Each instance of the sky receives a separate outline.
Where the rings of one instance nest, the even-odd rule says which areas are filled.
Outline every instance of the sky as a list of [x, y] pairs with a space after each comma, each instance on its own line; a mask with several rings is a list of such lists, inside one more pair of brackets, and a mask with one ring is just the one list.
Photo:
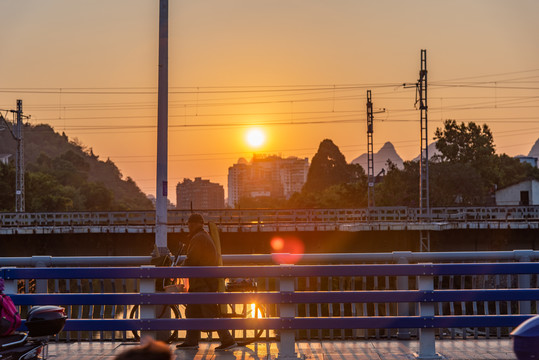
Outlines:
[[[539, 2], [535, 0], [375, 1], [347, 0], [170, 0], [169, 31], [169, 122], [168, 167], [169, 201], [176, 202], [175, 185], [185, 178], [201, 177], [226, 186], [228, 168], [241, 157], [250, 159], [254, 153], [313, 158], [322, 139], [331, 138], [349, 162], [367, 151], [366, 120], [366, 91], [371, 89], [374, 108], [374, 152], [389, 140], [403, 159], [410, 160], [418, 155], [420, 147], [420, 113], [415, 106], [416, 94], [414, 86], [419, 77], [421, 48], [427, 50], [429, 139], [446, 119], [490, 125], [498, 153], [526, 156], [539, 135]], [[23, 109], [32, 124], [46, 123], [91, 150], [102, 159], [115, 161], [124, 177], [130, 176], [146, 194], [155, 194], [157, 138], [158, 0], [0, 0], [0, 46], [0, 109], [16, 109], [16, 99], [23, 99]], [[266, 134], [266, 143], [256, 148], [246, 142], [246, 133], [255, 126]]]

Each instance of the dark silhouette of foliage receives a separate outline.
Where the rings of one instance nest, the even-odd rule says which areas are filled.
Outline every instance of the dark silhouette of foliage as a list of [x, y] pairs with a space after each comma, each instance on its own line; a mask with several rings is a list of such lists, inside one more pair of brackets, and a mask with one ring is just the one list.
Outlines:
[[419, 163], [416, 161], [405, 161], [403, 164], [404, 168], [401, 170], [389, 161], [389, 168], [387, 174], [383, 177], [383, 182], [375, 185], [375, 202], [376, 206], [404, 206], [417, 207], [419, 203]]
[[[458, 124], [453, 120], [446, 120], [443, 127], [436, 130], [436, 145], [441, 154], [429, 162], [430, 206], [482, 206], [495, 205], [495, 190], [531, 178], [539, 180], [539, 169], [504, 154], [496, 155], [492, 133], [487, 125], [479, 126], [472, 122], [468, 124]], [[400, 205], [417, 207], [419, 200], [419, 167], [418, 162], [405, 162], [402, 170], [391, 167], [383, 182], [376, 186], [376, 206], [395, 206]]]
[[454, 120], [445, 120], [443, 129], [438, 127], [435, 133], [436, 147], [441, 153], [440, 158], [442, 162], [447, 161], [455, 163], [476, 163], [490, 159], [495, 153], [495, 148], [493, 140], [493, 136], [487, 124], [480, 126], [470, 121], [467, 126], [463, 121], [460, 125]]
[[[26, 124], [24, 129], [25, 133], [25, 161], [26, 165], [25, 184], [26, 210], [34, 212], [47, 211], [83, 211], [140, 210], [153, 208], [151, 201], [146, 197], [131, 178], [123, 179], [120, 171], [110, 159], [101, 162], [91, 148], [87, 149], [78, 139], [70, 141], [66, 135], [55, 133], [49, 125], [39, 125], [33, 126]], [[15, 170], [12, 164], [0, 166], [0, 211], [14, 211]], [[0, 153], [15, 153], [16, 145], [12, 138], [5, 132], [0, 132]]]
[[[13, 163], [6, 164], [0, 163], [0, 211], [13, 211], [15, 207], [15, 168]], [[9, 179], [12, 179], [12, 181], [5, 181]]]
[[339, 148], [334, 144], [332, 140], [326, 139], [320, 143], [317, 153], [313, 157], [309, 170], [307, 180], [303, 188], [304, 192], [315, 192], [324, 190], [331, 186], [353, 182], [357, 180], [365, 174], [361, 166], [357, 165], [348, 164], [345, 159], [344, 155], [340, 152]]

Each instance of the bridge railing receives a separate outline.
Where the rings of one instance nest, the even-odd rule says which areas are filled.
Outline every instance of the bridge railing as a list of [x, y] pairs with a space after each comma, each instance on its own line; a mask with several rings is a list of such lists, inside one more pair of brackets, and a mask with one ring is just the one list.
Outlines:
[[[18, 306], [53, 304], [68, 308], [104, 305], [124, 307], [138, 305], [142, 307], [141, 319], [128, 319], [115, 313], [106, 318], [93, 309], [89, 319], [69, 318], [65, 331], [94, 332], [113, 332], [201, 329], [267, 329], [279, 331], [281, 357], [294, 356], [294, 340], [303, 334], [321, 333], [321, 339], [331, 335], [347, 338], [369, 336], [369, 331], [384, 331], [391, 336], [410, 337], [410, 329], [416, 329], [420, 344], [419, 356], [425, 358], [435, 355], [435, 336], [443, 337], [446, 330], [458, 330], [475, 329], [488, 337], [491, 329], [505, 329], [515, 327], [535, 313], [539, 290], [528, 286], [518, 286], [518, 280], [524, 283], [539, 273], [539, 263], [521, 262], [522, 263], [410, 264], [297, 265], [156, 268], [152, 266], [111, 268], [0, 268], [0, 276], [6, 279], [6, 290]], [[155, 279], [186, 277], [214, 277], [243, 278], [247, 276], [267, 279], [276, 288], [252, 293], [155, 293]], [[153, 306], [164, 304], [186, 304], [190, 303], [251, 304], [266, 304], [268, 310], [265, 318], [251, 319], [154, 319]], [[138, 281], [139, 287], [137, 291], [114, 289], [97, 293], [64, 293], [28, 292], [18, 283], [36, 279], [56, 282], [86, 279], [90, 285], [108, 278]], [[490, 281], [501, 275], [516, 277], [517, 289], [512, 282], [497, 284]], [[442, 279], [460, 279], [465, 283], [459, 288], [447, 288], [449, 283]], [[407, 290], [398, 287], [402, 280], [410, 281]], [[448, 309], [460, 303], [460, 310], [447, 314]], [[347, 287], [333, 288], [335, 283], [348, 283]], [[481, 277], [490, 280], [480, 284], [473, 280]], [[410, 314], [410, 307], [418, 309], [417, 314]], [[311, 278], [313, 287], [305, 286]], [[383, 283], [376, 283], [381, 279], [388, 279]], [[481, 287], [490, 283], [492, 288]], [[392, 329], [397, 329], [400, 333], [392, 333]]]
[[[206, 221], [212, 221], [222, 226], [264, 225], [271, 224], [331, 224], [335, 225], [355, 223], [382, 222], [405, 222], [432, 221], [455, 222], [478, 221], [524, 221], [539, 220], [539, 206], [496, 206], [494, 207], [431, 207], [429, 215], [422, 215], [418, 208], [400, 207], [383, 207], [346, 209], [236, 209], [196, 210], [204, 215]], [[41, 213], [14, 213], [0, 212], [0, 227], [41, 227], [64, 226], [155, 226], [155, 211], [132, 211], [120, 212], [112, 211], [110, 212], [63, 212]], [[185, 226], [192, 210], [168, 210], [168, 226]]]

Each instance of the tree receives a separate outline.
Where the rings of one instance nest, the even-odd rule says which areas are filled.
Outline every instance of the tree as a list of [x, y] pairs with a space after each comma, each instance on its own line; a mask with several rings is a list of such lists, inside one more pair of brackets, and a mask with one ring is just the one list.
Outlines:
[[487, 125], [480, 126], [471, 121], [467, 126], [463, 121], [460, 125], [454, 120], [445, 120], [443, 129], [437, 128], [435, 133], [436, 147], [442, 154], [438, 157], [442, 162], [446, 161], [464, 163], [475, 163], [490, 159], [495, 153], [493, 138], [491, 131]]
[[492, 173], [493, 172], [492, 184], [495, 184], [494, 188], [501, 188], [529, 179], [534, 179], [539, 180], [539, 168], [534, 167], [527, 163], [522, 163], [517, 159], [511, 157], [505, 154], [496, 157], [493, 163]]
[[15, 168], [12, 162], [5, 165], [2, 163], [0, 163], [0, 211], [14, 211], [15, 203]]
[[[433, 166], [431, 173], [431, 197], [433, 205], [453, 205], [452, 198], [464, 205], [490, 205], [494, 203], [493, 197], [495, 190], [530, 178], [539, 179], [539, 169], [533, 167], [505, 154], [499, 155], [495, 154], [495, 148], [491, 131], [486, 124], [480, 126], [472, 122], [467, 125], [463, 123], [457, 124], [455, 120], [445, 120], [443, 129], [438, 128], [435, 133], [436, 147], [443, 154], [437, 158], [441, 163]], [[440, 196], [443, 191], [444, 196]]]
[[303, 188], [304, 192], [318, 192], [326, 189], [331, 186], [353, 182], [359, 179], [366, 174], [360, 165], [353, 165], [347, 163], [344, 156], [336, 145], [330, 139], [325, 139], [320, 144], [317, 152], [314, 156], [308, 172], [307, 180]]
[[402, 170], [398, 169], [393, 163], [389, 162], [388, 172], [384, 177], [382, 183], [375, 185], [375, 202], [377, 206], [404, 206], [417, 207], [419, 202], [419, 163], [416, 161], [404, 161]]
[[76, 200], [78, 192], [71, 187], [66, 187], [56, 180], [52, 175], [39, 172], [32, 172], [27, 174], [25, 178], [26, 182], [26, 211], [33, 212], [62, 211], [80, 210], [75, 207], [75, 202], [81, 203]]
[[103, 183], [97, 182], [98, 183], [91, 182], [87, 182], [81, 187], [80, 192], [84, 199], [85, 209], [91, 211], [110, 211], [113, 207], [114, 195]]
[[485, 204], [489, 198], [489, 190], [477, 169], [468, 163], [448, 162], [430, 163], [430, 206], [467, 206]]

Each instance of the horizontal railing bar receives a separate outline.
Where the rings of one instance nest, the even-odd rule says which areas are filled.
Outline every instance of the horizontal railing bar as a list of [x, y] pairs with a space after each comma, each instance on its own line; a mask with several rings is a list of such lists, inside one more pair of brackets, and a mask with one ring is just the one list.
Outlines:
[[177, 304], [238, 304], [251, 303], [278, 304], [293, 303], [297, 304], [318, 303], [373, 303], [428, 302], [477, 301], [522, 301], [526, 300], [533, 301], [539, 299], [539, 289], [473, 290], [445, 290], [423, 291], [419, 290], [353, 291], [334, 291], [322, 292], [299, 291], [292, 293], [281, 292], [233, 293], [150, 293], [146, 294], [134, 293], [123, 293], [119, 294], [105, 293], [75, 294], [14, 294], [10, 296], [17, 305], [45, 305], [50, 304], [75, 305], [142, 305], [149, 304], [154, 305]]
[[[299, 264], [336, 262], [340, 263], [374, 261], [395, 262], [402, 258], [410, 262], [441, 261], [464, 261], [471, 260], [475, 261], [496, 260], [519, 260], [524, 254], [531, 260], [539, 260], [539, 250], [515, 250], [511, 251], [430, 252], [419, 252], [399, 251], [388, 253], [326, 253], [302, 254]], [[67, 257], [39, 256], [31, 257], [0, 257], [0, 266], [90, 266], [94, 265], [105, 266], [113, 265], [117, 266], [138, 265], [150, 264], [151, 256], [89, 256]], [[251, 264], [274, 264], [275, 257], [282, 254], [225, 254], [221, 256], [225, 265]]]
[[539, 273], [539, 263], [526, 262], [518, 263], [444, 264], [379, 264], [337, 265], [282, 265], [260, 266], [234, 266], [212, 267], [201, 266], [191, 267], [144, 267], [54, 268], [0, 268], [0, 276], [6, 279], [46, 279], [50, 278], [67, 279], [85, 279], [156, 278], [193, 278], [210, 277], [223, 278], [227, 277], [244, 278], [247, 273], [249, 277], [303, 277], [326, 276], [420, 276], [451, 275], [484, 275], [507, 274], [532, 274]]
[[434, 317], [400, 316], [360, 317], [278, 318], [261, 318], [255, 319], [223, 318], [171, 319], [67, 319], [64, 331], [127, 330], [185, 330], [192, 329], [203, 330], [210, 329], [214, 330], [223, 329], [340, 329], [413, 328], [455, 328], [478, 327], [514, 327], [533, 316], [531, 315], [512, 315], [484, 316], [471, 315], [467, 316], [438, 316]]
[[249, 293], [231, 293], [199, 292], [197, 293], [129, 293], [114, 294], [108, 293], [74, 294], [14, 294], [10, 296], [16, 305], [46, 305], [50, 304], [75, 305], [145, 305], [149, 304], [154, 305], [179, 304], [235, 304], [254, 303], [275, 304], [283, 302], [282, 294], [277, 292]]
[[74, 256], [70, 257], [36, 256], [31, 257], [0, 257], [0, 266], [77, 266], [105, 266], [109, 265], [122, 266], [132, 266], [150, 264], [152, 256]]

